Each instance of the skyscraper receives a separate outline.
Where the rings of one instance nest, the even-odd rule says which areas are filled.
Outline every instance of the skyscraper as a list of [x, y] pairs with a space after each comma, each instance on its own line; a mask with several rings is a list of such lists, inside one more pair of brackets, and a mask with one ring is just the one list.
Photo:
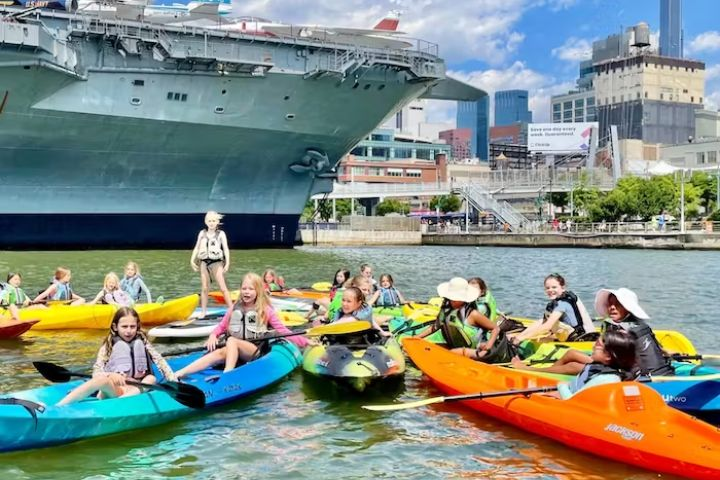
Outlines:
[[683, 34], [682, 11], [682, 0], [660, 0], [660, 55], [668, 57], [683, 58]]
[[489, 97], [486, 96], [476, 101], [462, 101], [458, 103], [456, 121], [457, 119], [457, 128], [468, 128], [472, 131], [470, 139], [471, 143], [470, 147], [472, 155], [484, 161], [488, 161], [489, 143]]
[[505, 91], [497, 91], [495, 94], [495, 126], [504, 126], [511, 125], [517, 122], [526, 123], [532, 123], [532, 113], [528, 108], [528, 90], [507, 90]]

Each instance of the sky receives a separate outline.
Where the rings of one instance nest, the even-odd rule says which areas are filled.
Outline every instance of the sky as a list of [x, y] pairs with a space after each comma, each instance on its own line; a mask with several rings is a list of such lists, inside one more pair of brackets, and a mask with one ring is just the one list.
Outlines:
[[[402, 10], [400, 29], [411, 37], [423, 39], [438, 44], [441, 57], [445, 58], [449, 75], [483, 89], [492, 96], [497, 89], [527, 89], [530, 94], [530, 106], [536, 122], [549, 121], [551, 95], [566, 92], [573, 87], [577, 77], [578, 61], [588, 57], [593, 41], [607, 37], [641, 21], [647, 22], [654, 33], [659, 29], [659, 0], [233, 0], [233, 15], [256, 16], [286, 23], [369, 28], [391, 10]], [[683, 14], [685, 57], [703, 61], [706, 65], [705, 108], [716, 110], [720, 107], [720, 15], [720, 0], [683, 0]], [[436, 122], [455, 121], [455, 102], [431, 101], [427, 108], [428, 120]]]

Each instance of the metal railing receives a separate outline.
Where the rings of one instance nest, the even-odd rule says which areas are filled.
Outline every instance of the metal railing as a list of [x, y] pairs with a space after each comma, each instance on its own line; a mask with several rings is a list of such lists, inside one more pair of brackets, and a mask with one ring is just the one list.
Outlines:
[[517, 230], [523, 225], [529, 222], [527, 218], [514, 208], [507, 202], [500, 202], [495, 199], [490, 192], [477, 183], [473, 182], [464, 184], [457, 187], [454, 190], [462, 194], [469, 203], [479, 211], [489, 210], [500, 220], [509, 224], [513, 230]]
[[528, 189], [547, 190], [551, 188], [564, 189], [570, 189], [575, 188], [582, 184], [587, 187], [592, 187], [604, 189], [610, 189], [614, 187], [615, 183], [610, 172], [604, 169], [595, 169], [583, 170], [571, 169], [567, 170], [543, 168], [523, 170], [503, 170], [475, 173], [468, 173], [466, 178], [477, 184], [481, 184], [492, 192], [508, 189]]

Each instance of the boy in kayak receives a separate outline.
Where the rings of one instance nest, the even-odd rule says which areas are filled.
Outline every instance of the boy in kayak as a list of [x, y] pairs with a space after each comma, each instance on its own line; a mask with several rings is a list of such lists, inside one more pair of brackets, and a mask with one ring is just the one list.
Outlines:
[[164, 359], [151, 344], [142, 330], [139, 315], [133, 308], [121, 307], [116, 312], [112, 320], [109, 333], [99, 351], [93, 369], [93, 378], [76, 388], [57, 404], [65, 405], [82, 400], [94, 392], [99, 391], [98, 398], [113, 398], [141, 394], [141, 389], [137, 386], [125, 383], [127, 378], [153, 385], [158, 379], [152, 374], [151, 366], [153, 362], [167, 380], [175, 381], [177, 377]]
[[[226, 314], [208, 338], [206, 345], [208, 353], [177, 372], [177, 377], [181, 378], [190, 374], [224, 362], [224, 371], [228, 372], [236, 367], [239, 360], [249, 362], [259, 357], [261, 351], [256, 344], [247, 339], [256, 339], [265, 337], [270, 328], [281, 335], [293, 333], [281, 322], [271, 304], [269, 296], [265, 290], [260, 276], [254, 273], [247, 273], [243, 279], [238, 300]], [[309, 341], [305, 337], [299, 336], [288, 336], [287, 340], [295, 344], [301, 349], [308, 345]], [[223, 334], [227, 336], [226, 345], [219, 348], [219, 340]]]

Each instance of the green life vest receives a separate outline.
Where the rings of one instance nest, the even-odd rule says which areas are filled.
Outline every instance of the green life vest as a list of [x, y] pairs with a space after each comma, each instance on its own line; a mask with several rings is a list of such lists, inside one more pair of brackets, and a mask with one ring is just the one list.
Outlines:
[[444, 310], [440, 311], [439, 315], [436, 321], [435, 328], [441, 332], [444, 339], [444, 343], [450, 348], [473, 348], [477, 345], [476, 336], [476, 329], [464, 323], [463, 315], [460, 309]]
[[327, 318], [330, 320], [334, 319], [339, 311], [341, 310], [342, 306], [342, 296], [344, 289], [338, 289], [335, 294], [330, 304], [329, 303]]
[[498, 315], [496, 301], [492, 293], [488, 290], [484, 296], [480, 297], [476, 300], [476, 304], [478, 311], [494, 322], [496, 321]]
[[2, 294], [2, 304], [6, 306], [9, 305], [13, 305], [22, 306], [27, 298], [26, 294], [24, 292], [21, 288], [11, 286], [12, 285], [6, 285]]

